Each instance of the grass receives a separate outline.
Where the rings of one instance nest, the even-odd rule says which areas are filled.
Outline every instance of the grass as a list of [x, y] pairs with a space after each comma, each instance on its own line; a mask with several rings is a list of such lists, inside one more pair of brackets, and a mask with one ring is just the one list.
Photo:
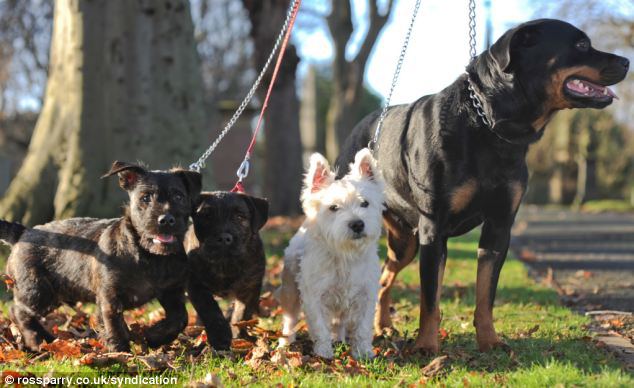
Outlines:
[[[502, 271], [495, 312], [497, 330], [514, 350], [509, 354], [501, 350], [483, 354], [477, 351], [472, 323], [473, 316], [476, 263], [474, 258], [477, 245], [477, 233], [472, 233], [450, 242], [442, 301], [443, 320], [441, 325], [443, 330], [442, 351], [448, 358], [440, 373], [430, 377], [425, 377], [420, 369], [431, 361], [432, 357], [390, 355], [387, 349], [392, 346], [388, 340], [379, 341], [381, 356], [357, 366], [341, 353], [346, 349], [340, 345], [338, 351], [341, 361], [324, 370], [307, 363], [297, 368], [284, 368], [271, 365], [255, 369], [247, 365], [242, 355], [213, 356], [210, 352], [191, 363], [185, 355], [176, 355], [172, 364], [173, 368], [161, 373], [165, 376], [178, 376], [180, 385], [190, 381], [201, 381], [209, 372], [227, 386], [253, 385], [258, 386], [270, 386], [280, 384], [284, 386], [414, 386], [422, 385], [443, 386], [516, 386], [520, 387], [575, 386], [628, 387], [634, 386], [634, 377], [622, 369], [613, 358], [594, 345], [586, 328], [587, 319], [561, 306], [555, 292], [533, 282], [520, 262], [512, 259], [508, 260]], [[394, 322], [401, 335], [390, 339], [398, 343], [412, 342], [418, 323], [418, 282], [417, 265], [412, 265], [401, 273], [394, 292], [395, 308]], [[127, 370], [124, 366], [112, 366], [101, 370], [79, 365], [73, 360], [59, 360], [49, 359], [39, 362], [17, 361], [10, 364], [0, 364], [0, 370], [10, 369], [42, 375], [50, 372], [94, 375], [98, 373], [116, 375]], [[269, 257], [269, 268], [279, 268], [279, 258], [291, 232], [267, 231], [265, 235]], [[260, 319], [260, 325], [268, 329], [279, 329], [281, 318], [277, 316]], [[142, 376], [155, 375], [140, 364], [137, 369]], [[278, 276], [272, 270], [268, 280], [275, 285], [280, 281]], [[6, 294], [2, 308], [6, 311]]]
[[593, 200], [585, 203], [581, 206], [581, 210], [585, 212], [595, 213], [608, 212], [627, 213], [634, 212], [634, 206], [629, 201], [621, 200]]

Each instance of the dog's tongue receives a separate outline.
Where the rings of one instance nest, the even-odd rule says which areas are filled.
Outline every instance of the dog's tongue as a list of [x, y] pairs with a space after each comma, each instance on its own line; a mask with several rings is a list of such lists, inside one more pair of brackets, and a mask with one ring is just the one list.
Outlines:
[[175, 241], [175, 237], [172, 235], [159, 234], [152, 240], [156, 243], [160, 243], [167, 244], [173, 243]]

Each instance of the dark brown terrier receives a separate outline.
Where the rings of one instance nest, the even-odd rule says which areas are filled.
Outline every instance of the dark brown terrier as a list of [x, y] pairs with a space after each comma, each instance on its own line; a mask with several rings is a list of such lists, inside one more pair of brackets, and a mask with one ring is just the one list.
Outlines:
[[268, 204], [266, 200], [237, 193], [223, 192], [201, 193], [200, 204], [192, 216], [193, 224], [188, 231], [185, 243], [191, 274], [188, 289], [189, 297], [206, 329], [209, 344], [217, 350], [227, 350], [230, 346], [232, 336], [246, 336], [246, 331], [229, 325], [213, 296], [230, 297], [235, 299], [231, 320], [232, 324], [245, 319], [251, 319], [258, 311], [259, 301], [265, 269], [265, 255], [259, 231], [268, 219]]
[[144, 331], [148, 346], [155, 347], [173, 341], [187, 324], [184, 291], [187, 277], [186, 258], [183, 243], [193, 205], [197, 202], [201, 187], [201, 177], [198, 173], [177, 169], [166, 171], [148, 171], [142, 167], [117, 161], [104, 177], [118, 174], [120, 186], [128, 192], [130, 200], [123, 217], [114, 219], [77, 218], [53, 222], [31, 228], [0, 220], [0, 238], [13, 246], [7, 265], [7, 272], [15, 282], [10, 317], [22, 333], [26, 347], [36, 352], [44, 341], [51, 342], [54, 338], [40, 323], [42, 317], [63, 303], [96, 302], [100, 336], [111, 351], [129, 351], [130, 332], [124, 320], [123, 311], [140, 306], [157, 297], [165, 311], [165, 318]]

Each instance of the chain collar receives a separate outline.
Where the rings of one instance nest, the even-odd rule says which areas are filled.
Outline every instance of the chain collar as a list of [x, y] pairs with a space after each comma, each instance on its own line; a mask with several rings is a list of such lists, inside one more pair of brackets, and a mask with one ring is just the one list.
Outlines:
[[476, 86], [472, 80], [468, 72], [465, 72], [466, 76], [467, 86], [468, 91], [470, 100], [475, 111], [478, 116], [482, 121], [487, 129], [497, 137], [501, 140], [510, 144], [516, 144], [516, 143], [504, 137], [494, 130], [493, 127], [495, 124], [494, 120], [488, 115], [484, 109], [483, 103], [478, 94], [476, 90]]

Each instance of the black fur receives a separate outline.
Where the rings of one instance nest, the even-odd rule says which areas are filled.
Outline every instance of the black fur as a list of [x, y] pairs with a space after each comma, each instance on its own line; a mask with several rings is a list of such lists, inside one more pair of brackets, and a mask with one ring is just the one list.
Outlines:
[[222, 192], [202, 193], [200, 203], [192, 217], [193, 223], [187, 235], [186, 244], [191, 272], [188, 293], [195, 308], [206, 329], [209, 344], [218, 350], [229, 349], [232, 336], [246, 336], [246, 331], [230, 327], [213, 296], [230, 297], [235, 299], [231, 323], [235, 323], [244, 319], [251, 319], [258, 311], [259, 301], [265, 269], [265, 255], [259, 231], [268, 219], [268, 204], [266, 200], [238, 193]]
[[18, 226], [12, 225], [13, 233], [3, 234], [1, 238], [15, 242], [7, 264], [7, 272], [15, 281], [10, 316], [22, 333], [27, 348], [36, 352], [43, 341], [51, 342], [54, 338], [39, 322], [42, 317], [63, 303], [97, 302], [97, 320], [101, 323], [100, 334], [109, 349], [115, 351], [129, 351], [130, 332], [123, 318], [123, 311], [140, 306], [156, 298], [164, 308], [166, 317], [145, 331], [146, 342], [153, 347], [173, 341], [187, 323], [184, 295], [187, 274], [187, 261], [183, 243], [192, 207], [191, 198], [197, 198], [200, 191], [201, 179], [198, 173], [181, 170], [163, 171], [148, 171], [139, 166], [115, 161], [107, 176], [118, 174], [120, 186], [128, 192], [131, 201], [123, 217], [114, 219], [77, 218], [53, 222], [24, 230], [16, 242]]
[[[482, 265], [492, 265], [489, 302], [492, 307], [499, 273], [507, 253], [511, 229], [520, 199], [525, 190], [528, 175], [525, 159], [529, 145], [540, 138], [547, 122], [556, 111], [567, 108], [602, 108], [612, 103], [612, 97], [588, 98], [572, 95], [563, 85], [572, 76], [601, 85], [611, 85], [624, 79], [630, 62], [619, 56], [598, 51], [579, 42], [590, 40], [584, 33], [568, 23], [556, 20], [543, 19], [525, 23], [508, 31], [487, 51], [482, 53], [470, 63], [465, 74], [439, 93], [425, 96], [410, 104], [390, 107], [374, 153], [385, 180], [387, 213], [398, 227], [399, 236], [416, 235], [420, 248], [420, 272], [424, 305], [429, 312], [436, 308], [439, 269], [446, 258], [446, 242], [449, 237], [460, 235], [484, 223], [480, 244]], [[367, 145], [374, 132], [379, 113], [375, 112], [359, 123], [348, 138], [336, 163], [340, 177], [344, 175], [356, 152]], [[475, 111], [467, 89], [469, 76], [493, 126], [487, 127]], [[397, 246], [394, 251], [400, 256]]]

